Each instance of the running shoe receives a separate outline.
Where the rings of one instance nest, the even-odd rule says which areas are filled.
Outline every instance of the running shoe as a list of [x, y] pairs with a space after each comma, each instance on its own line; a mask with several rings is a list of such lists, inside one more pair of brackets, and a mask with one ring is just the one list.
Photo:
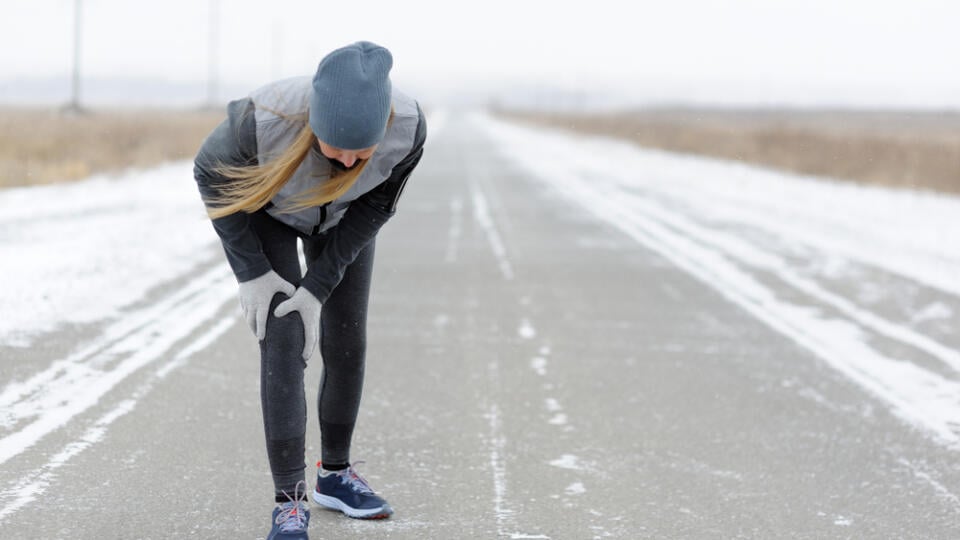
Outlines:
[[313, 498], [316, 503], [327, 508], [338, 510], [350, 517], [360, 519], [381, 519], [389, 517], [393, 511], [387, 502], [375, 493], [366, 481], [360, 476], [352, 465], [343, 470], [335, 471], [330, 471], [323, 469], [322, 464], [318, 463], [318, 472], [316, 488], [313, 494]]
[[310, 513], [306, 503], [299, 496], [305, 492], [306, 485], [301, 481], [297, 486], [292, 499], [288, 494], [289, 501], [281, 504], [274, 508], [272, 516], [272, 528], [266, 540], [309, 540], [307, 531], [310, 517]]

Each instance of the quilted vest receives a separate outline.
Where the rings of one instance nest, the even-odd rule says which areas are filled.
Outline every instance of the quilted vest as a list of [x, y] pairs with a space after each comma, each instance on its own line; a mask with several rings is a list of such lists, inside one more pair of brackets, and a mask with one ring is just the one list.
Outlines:
[[[335, 169], [321, 152], [315, 144], [303, 161], [272, 201], [267, 210], [271, 216], [307, 235], [323, 233], [336, 225], [354, 200], [378, 186], [390, 176], [392, 170], [412, 149], [419, 117], [417, 102], [394, 88], [392, 94], [393, 118], [384, 136], [354, 185], [339, 198], [321, 207], [313, 207], [294, 212], [284, 211], [292, 197], [328, 180]], [[309, 75], [278, 81], [260, 88], [250, 94], [255, 106], [256, 133], [259, 164], [266, 163], [280, 154], [291, 145], [307, 122], [308, 107], [312, 90], [312, 80]]]

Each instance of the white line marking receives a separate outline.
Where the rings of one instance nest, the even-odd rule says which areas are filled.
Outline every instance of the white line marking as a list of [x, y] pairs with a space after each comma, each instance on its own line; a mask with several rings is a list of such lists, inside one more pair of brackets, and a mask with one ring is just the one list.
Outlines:
[[489, 211], [489, 206], [486, 198], [475, 183], [471, 182], [472, 200], [474, 207], [474, 218], [484, 232], [493, 253], [498, 262], [498, 266], [505, 279], [510, 280], [514, 279], [514, 273], [511, 265], [508, 259], [504, 245]]
[[462, 224], [463, 202], [459, 197], [451, 200], [450, 206], [451, 218], [450, 228], [448, 230], [448, 238], [447, 247], [444, 259], [446, 263], [456, 263], [460, 239], [462, 235]]
[[493, 476], [494, 498], [494, 514], [501, 537], [504, 523], [511, 511], [506, 506], [506, 491], [507, 487], [505, 467], [502, 460], [502, 455], [506, 442], [502, 432], [500, 413], [498, 405], [494, 403], [490, 405], [487, 415], [490, 431], [490, 464]]

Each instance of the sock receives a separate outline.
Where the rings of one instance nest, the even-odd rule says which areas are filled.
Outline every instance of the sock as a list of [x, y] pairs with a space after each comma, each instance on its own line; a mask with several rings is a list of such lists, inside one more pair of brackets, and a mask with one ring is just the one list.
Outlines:
[[[282, 493], [275, 493], [275, 502], [279, 504], [289, 502], [290, 498], [286, 494]], [[307, 502], [307, 497], [305, 493], [301, 494], [300, 501]]]
[[343, 464], [330, 464], [324, 463], [320, 465], [324, 470], [331, 471], [338, 471], [346, 469], [349, 467], [349, 463]]

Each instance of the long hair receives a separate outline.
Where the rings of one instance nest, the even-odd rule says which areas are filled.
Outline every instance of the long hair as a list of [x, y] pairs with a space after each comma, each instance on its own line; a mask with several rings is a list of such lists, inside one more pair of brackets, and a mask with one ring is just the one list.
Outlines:
[[[316, 137], [306, 120], [306, 114], [291, 116], [272, 111], [286, 121], [305, 123], [294, 140], [281, 154], [266, 163], [246, 166], [221, 165], [214, 169], [216, 173], [229, 180], [218, 186], [219, 193], [205, 201], [209, 217], [213, 219], [230, 215], [239, 212], [253, 213], [267, 205], [280, 191], [304, 160], [314, 144]], [[282, 212], [290, 213], [328, 203], [342, 196], [354, 185], [369, 160], [363, 159], [350, 169], [332, 172], [330, 178], [316, 186], [288, 198]], [[394, 116], [392, 109], [387, 126]]]

